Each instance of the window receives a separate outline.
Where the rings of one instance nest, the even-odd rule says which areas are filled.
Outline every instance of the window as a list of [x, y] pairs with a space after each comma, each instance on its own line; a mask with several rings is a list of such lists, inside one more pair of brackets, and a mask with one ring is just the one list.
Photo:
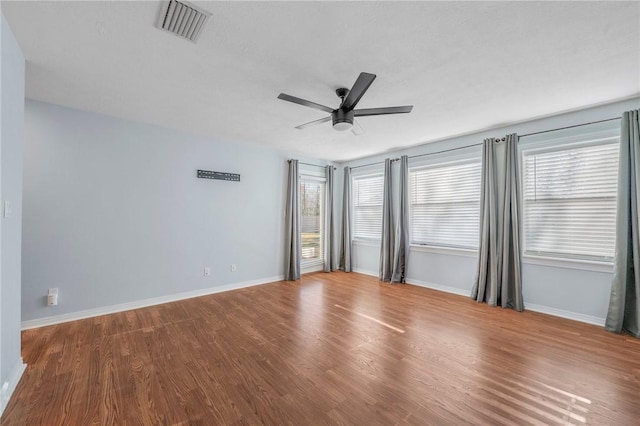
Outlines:
[[603, 140], [551, 147], [544, 149], [523, 151], [523, 172], [524, 240], [525, 254], [612, 262], [615, 247], [616, 198], [619, 143], [617, 138], [608, 138]]
[[383, 194], [384, 182], [383, 175], [372, 175], [353, 177], [352, 184], [353, 212], [353, 238], [361, 240], [380, 240], [382, 231], [382, 216]]
[[301, 266], [309, 266], [323, 262], [324, 224], [325, 183], [322, 179], [302, 175], [300, 180], [301, 238]]
[[481, 176], [481, 163], [479, 158], [469, 161], [434, 165], [410, 170], [409, 176], [411, 236], [411, 243], [423, 245], [444, 246], [469, 249], [477, 249], [479, 237], [479, 208]]

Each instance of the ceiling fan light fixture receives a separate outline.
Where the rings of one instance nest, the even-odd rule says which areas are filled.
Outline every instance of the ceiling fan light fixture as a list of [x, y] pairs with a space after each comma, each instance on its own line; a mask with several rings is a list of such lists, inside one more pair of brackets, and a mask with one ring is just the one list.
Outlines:
[[347, 122], [339, 122], [333, 124], [333, 128], [338, 131], [344, 131], [348, 130], [352, 128], [352, 124]]
[[353, 111], [345, 111], [341, 109], [333, 111], [332, 116], [333, 128], [338, 131], [344, 131], [349, 130], [353, 127], [354, 113]]

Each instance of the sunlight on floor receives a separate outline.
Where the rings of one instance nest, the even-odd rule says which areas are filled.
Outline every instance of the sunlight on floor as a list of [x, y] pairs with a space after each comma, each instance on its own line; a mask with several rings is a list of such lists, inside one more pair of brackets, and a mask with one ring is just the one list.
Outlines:
[[340, 305], [336, 304], [334, 304], [334, 306], [345, 311], [350, 312], [363, 318], [365, 318], [377, 323], [383, 326], [393, 330], [400, 333], [405, 333], [405, 331], [401, 329], [379, 320], [375, 318], [359, 312], [354, 311]]
[[493, 379], [485, 376], [483, 380], [492, 384], [483, 388], [495, 397], [495, 401], [499, 406], [502, 401], [518, 408], [508, 412], [524, 421], [534, 421], [530, 414], [543, 417], [550, 422], [567, 425], [578, 424], [586, 424], [589, 410], [581, 404], [592, 404], [589, 399], [541, 382], [523, 377], [521, 382], [504, 378]]

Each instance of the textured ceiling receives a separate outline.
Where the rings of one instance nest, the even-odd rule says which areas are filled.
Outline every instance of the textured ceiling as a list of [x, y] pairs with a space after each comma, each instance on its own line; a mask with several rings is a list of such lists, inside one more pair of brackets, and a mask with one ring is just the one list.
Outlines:
[[[640, 2], [194, 2], [213, 14], [197, 45], [154, 28], [164, 2], [2, 2], [2, 10], [27, 57], [27, 97], [228, 140], [255, 143], [314, 157], [341, 161], [640, 94]], [[414, 104], [412, 114], [359, 118], [367, 134], [360, 136], [333, 131], [330, 123], [299, 131], [294, 126], [323, 117], [325, 113], [276, 99], [280, 91], [330, 106], [337, 106], [336, 87], [351, 86], [361, 71], [375, 73], [378, 77], [360, 103], [360, 108]]]

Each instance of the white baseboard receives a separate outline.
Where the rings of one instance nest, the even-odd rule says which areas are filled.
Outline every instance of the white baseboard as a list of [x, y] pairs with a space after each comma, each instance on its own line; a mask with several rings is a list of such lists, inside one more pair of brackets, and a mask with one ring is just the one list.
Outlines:
[[546, 314], [554, 316], [595, 325], [604, 327], [605, 323], [605, 318], [601, 318], [584, 314], [568, 311], [550, 307], [535, 304], [525, 303], [525, 309], [532, 311]]
[[24, 364], [22, 358], [20, 358], [11, 371], [7, 379], [0, 388], [0, 416], [1, 416], [18, 384], [26, 368], [26, 364]]
[[[435, 284], [411, 278], [407, 278], [405, 283], [412, 285], [433, 289], [449, 293], [460, 295], [469, 296], [470, 292], [469, 291], [453, 287]], [[356, 273], [378, 277], [378, 273], [376, 272], [358, 268], [354, 268], [352, 271]]]
[[24, 330], [62, 323], [72, 321], [130, 310], [187, 299], [212, 294], [280, 281], [284, 280], [284, 276], [274, 276], [260, 279], [230, 284], [185, 292], [136, 301], [102, 307], [70, 313], [24, 321], [21, 324], [21, 329]]
[[371, 276], [378, 277], [378, 272], [375, 272], [363, 269], [357, 268], [353, 268], [352, 271], [358, 273]]
[[[525, 302], [525, 309], [531, 311], [581, 322], [599, 326], [605, 326], [605, 319], [593, 316], [555, 308]], [[430, 283], [414, 279], [408, 278], [406, 283], [414, 285], [463, 296], [470, 297], [470, 290]]]
[[[197, 290], [115, 305], [48, 317], [25, 321], [21, 323], [22, 330], [35, 328], [124, 311], [207, 295], [264, 284], [275, 282], [284, 280], [284, 276], [276, 276], [266, 278]], [[535, 304], [526, 303], [525, 308], [532, 311], [600, 326], [604, 326], [606, 319], [588, 315]], [[470, 296], [470, 291], [465, 289], [426, 282], [408, 277], [407, 284], [414, 285], [463, 296]], [[376, 277], [378, 276], [377, 272], [371, 271], [354, 267], [353, 272]]]
[[445, 292], [470, 297], [470, 290], [462, 289], [455, 287], [448, 286], [436, 284], [415, 279], [411, 278], [407, 278], [405, 283], [418, 286], [432, 289]]

